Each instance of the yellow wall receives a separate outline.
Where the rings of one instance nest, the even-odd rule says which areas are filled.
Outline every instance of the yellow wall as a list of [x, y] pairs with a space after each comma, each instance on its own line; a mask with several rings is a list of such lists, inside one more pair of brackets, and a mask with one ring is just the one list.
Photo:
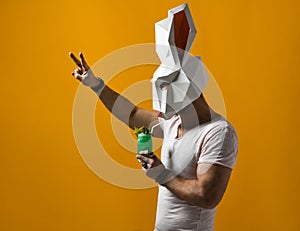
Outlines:
[[[59, 0], [47, 1], [13, 0], [0, 2], [1, 48], [1, 80], [0, 103], [1, 107], [0, 172], [0, 230], [90, 230], [151, 230], [155, 218], [156, 188], [145, 190], [129, 190], [110, 185], [98, 177], [85, 165], [78, 152], [72, 132], [72, 106], [78, 83], [70, 74], [75, 67], [68, 57], [68, 51], [83, 51], [91, 64], [118, 48], [139, 43], [154, 42], [154, 22], [167, 17], [167, 10], [184, 2], [160, 0], [145, 1]], [[298, 216], [300, 192], [299, 177], [299, 118], [300, 4], [297, 0], [209, 1], [190, 0], [189, 4], [198, 32], [192, 51], [196, 55], [201, 55], [220, 86], [225, 100], [228, 118], [237, 129], [240, 143], [239, 158], [224, 199], [219, 207], [216, 219], [216, 230], [245, 231], [262, 230], [299, 230], [300, 224]], [[133, 167], [139, 167], [131, 153], [122, 153], [121, 163]], [[110, 85], [117, 90], [123, 89], [125, 84], [130, 84], [130, 80], [126, 82], [114, 81]], [[133, 79], [143, 79], [145, 71], [137, 69], [137, 73], [130, 71]], [[104, 112], [103, 118], [110, 118], [99, 103], [96, 109]], [[149, 68], [148, 80], [155, 68]], [[102, 115], [97, 111], [97, 119]]]

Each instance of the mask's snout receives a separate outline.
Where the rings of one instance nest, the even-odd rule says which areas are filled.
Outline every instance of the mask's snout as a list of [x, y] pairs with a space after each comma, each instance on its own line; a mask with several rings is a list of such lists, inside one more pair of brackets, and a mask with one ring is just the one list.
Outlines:
[[161, 111], [162, 113], [166, 113], [167, 105], [167, 90], [168, 86], [165, 86], [161, 91], [161, 96], [162, 94], [161, 101]]

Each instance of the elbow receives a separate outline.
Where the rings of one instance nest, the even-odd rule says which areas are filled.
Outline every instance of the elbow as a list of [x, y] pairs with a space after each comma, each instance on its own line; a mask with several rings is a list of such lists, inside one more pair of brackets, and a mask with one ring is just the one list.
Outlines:
[[204, 200], [204, 204], [203, 202], [204, 206], [202, 206], [206, 209], [212, 209], [216, 207], [219, 203], [220, 199], [219, 201], [214, 195], [208, 194], [209, 195], [205, 195]]
[[207, 191], [200, 194], [200, 196], [198, 198], [196, 203], [194, 204], [202, 208], [207, 209], [212, 209], [216, 207], [219, 203], [221, 200], [221, 198], [217, 196], [217, 194], [213, 192], [209, 191]]
[[129, 116], [129, 120], [128, 124], [131, 129], [134, 129], [135, 125], [134, 120], [135, 122], [135, 117], [138, 110], [138, 107], [135, 106], [131, 111]]

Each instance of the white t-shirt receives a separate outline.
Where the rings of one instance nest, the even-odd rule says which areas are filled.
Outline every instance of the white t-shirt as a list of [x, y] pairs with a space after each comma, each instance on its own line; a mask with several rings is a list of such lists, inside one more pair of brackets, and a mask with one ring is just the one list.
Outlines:
[[[235, 129], [221, 116], [216, 116], [212, 121], [198, 126], [186, 132], [181, 138], [177, 139], [178, 127], [181, 123], [180, 116], [174, 116], [170, 119], [166, 120], [159, 118], [164, 134], [164, 139], [162, 148], [161, 159], [166, 168], [170, 169], [174, 173], [179, 176], [192, 179], [196, 179], [196, 169], [198, 163], [218, 164], [232, 169], [236, 161], [238, 145]], [[180, 199], [165, 187], [159, 186], [158, 202], [156, 216], [155, 231], [168, 231], [187, 230], [214, 231], [214, 218], [216, 209], [206, 209], [191, 205]]]

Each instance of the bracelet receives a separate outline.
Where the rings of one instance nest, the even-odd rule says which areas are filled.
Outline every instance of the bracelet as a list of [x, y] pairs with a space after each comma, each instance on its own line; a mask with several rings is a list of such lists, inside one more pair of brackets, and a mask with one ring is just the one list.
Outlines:
[[97, 77], [96, 79], [100, 82], [99, 83], [96, 87], [91, 87], [91, 88], [94, 92], [98, 94], [98, 91], [104, 86], [104, 82], [101, 78]]
[[171, 179], [175, 177], [175, 176], [170, 170], [166, 169], [163, 171], [162, 171], [156, 179], [156, 182], [161, 185], [162, 185], [166, 183], [171, 180]]

